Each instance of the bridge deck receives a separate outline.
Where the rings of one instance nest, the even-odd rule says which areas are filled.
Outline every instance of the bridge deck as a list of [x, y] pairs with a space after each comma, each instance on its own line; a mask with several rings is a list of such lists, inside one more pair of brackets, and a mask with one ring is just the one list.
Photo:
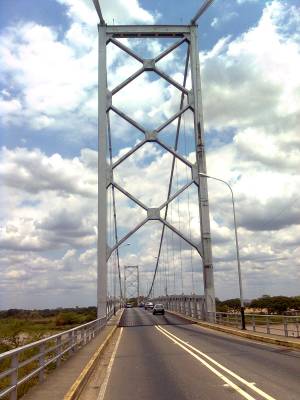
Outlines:
[[[299, 351], [272, 345], [259, 343], [203, 328], [193, 324], [187, 323], [173, 315], [153, 316], [151, 312], [137, 309], [126, 309], [121, 322], [124, 327], [118, 330], [113, 343], [107, 350], [106, 359], [107, 368], [96, 369], [87, 386], [80, 396], [80, 400], [185, 400], [198, 399], [205, 400], [220, 399], [225, 400], [248, 399], [259, 400], [263, 399], [290, 400], [299, 400], [300, 396], [299, 375], [300, 377]], [[120, 336], [119, 346], [115, 346]], [[107, 383], [105, 391], [103, 382]], [[115, 357], [110, 356], [115, 352]], [[207, 358], [211, 358], [215, 363]]]

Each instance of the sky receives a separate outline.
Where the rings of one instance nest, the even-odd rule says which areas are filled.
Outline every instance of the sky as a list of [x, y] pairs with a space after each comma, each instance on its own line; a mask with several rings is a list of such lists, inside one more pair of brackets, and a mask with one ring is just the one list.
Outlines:
[[[97, 15], [90, 0], [0, 0], [0, 287], [0, 308], [42, 308], [96, 305], [97, 167]], [[245, 298], [250, 299], [262, 295], [299, 295], [300, 261], [300, 131], [300, 1], [216, 0], [201, 18], [198, 27], [204, 121], [208, 174], [229, 182], [235, 196], [242, 272]], [[216, 296], [222, 299], [238, 297], [238, 284], [231, 198], [227, 187], [220, 182], [208, 180]], [[172, 157], [157, 144], [147, 143], [115, 170], [115, 181], [150, 207], [158, 206], [165, 201]], [[143, 74], [113, 97], [113, 104], [149, 129], [155, 129], [179, 109], [180, 92], [154, 73]], [[195, 0], [189, 2], [149, 0], [101, 0], [101, 7], [107, 24], [188, 24], [201, 3]], [[167, 279], [169, 293], [203, 293], [202, 264], [197, 253], [167, 230], [155, 289], [157, 294], [164, 292]], [[119, 249], [121, 266], [138, 264], [140, 268], [141, 290], [146, 293], [153, 275], [161, 229], [160, 223], [150, 222]], [[195, 241], [200, 240], [196, 187], [192, 187], [170, 206], [168, 221]], [[108, 49], [108, 85], [111, 90], [138, 69], [140, 64], [110, 43]], [[114, 162], [140, 141], [142, 135], [110, 111]], [[121, 238], [145, 216], [142, 210], [117, 191], [118, 229]], [[185, 50], [183, 46], [158, 63], [161, 69], [182, 84]], [[193, 163], [194, 157], [191, 111], [184, 113], [178, 152]], [[170, 42], [122, 39], [124, 43], [143, 57], [150, 58], [158, 55]], [[182, 162], [177, 162], [173, 192], [190, 179], [190, 173]], [[110, 296], [117, 292], [115, 254], [109, 264], [108, 286]], [[160, 139], [172, 147], [176, 124], [171, 125], [160, 134]], [[108, 242], [113, 243], [111, 195], [109, 191]]]

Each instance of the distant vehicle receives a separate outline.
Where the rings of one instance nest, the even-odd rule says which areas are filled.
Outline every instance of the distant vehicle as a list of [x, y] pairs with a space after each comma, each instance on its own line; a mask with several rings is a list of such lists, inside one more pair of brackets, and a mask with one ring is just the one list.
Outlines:
[[145, 310], [152, 309], [153, 309], [154, 306], [152, 302], [146, 302], [145, 305]]
[[164, 307], [163, 304], [156, 304], [153, 309], [152, 313], [154, 314], [152, 315], [158, 314], [160, 314], [164, 315], [165, 313]]
[[145, 305], [142, 301], [140, 304], [139, 302], [139, 307], [144, 307]]
[[130, 303], [126, 303], [125, 308], [131, 308], [134, 306]]

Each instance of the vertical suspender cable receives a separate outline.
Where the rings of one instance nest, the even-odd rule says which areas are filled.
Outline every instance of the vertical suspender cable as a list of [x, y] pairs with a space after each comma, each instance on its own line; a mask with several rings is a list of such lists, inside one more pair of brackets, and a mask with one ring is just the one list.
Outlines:
[[[174, 233], [175, 232], [171, 231], [171, 241], [172, 257], [173, 275], [173, 294], [177, 293], [176, 292], [176, 271], [175, 262], [174, 245]], [[173, 224], [173, 204], [171, 201], [170, 208], [170, 214], [171, 224]]]
[[[159, 259], [160, 257], [162, 244], [165, 230], [165, 225], [163, 225], [160, 241], [157, 259], [154, 274], [151, 285], [149, 290], [148, 297], [150, 297], [154, 283], [159, 263]], [[175, 165], [176, 157], [174, 156], [172, 161], [171, 172], [169, 182], [168, 194], [167, 199], [169, 199], [171, 195], [173, 179]], [[188, 44], [187, 54], [186, 58], [184, 74], [183, 83], [183, 87], [187, 86], [186, 85], [187, 77], [189, 62], [190, 48]], [[179, 136], [181, 121], [181, 114], [178, 118], [178, 122], [177, 126], [174, 150], [177, 151], [178, 145]], [[184, 93], [181, 94], [180, 106], [180, 110], [182, 110], [184, 101]], [[165, 209], [165, 213], [164, 218], [165, 220], [167, 218], [168, 210], [168, 204]]]
[[[114, 223], [115, 243], [118, 243], [118, 238], [117, 219], [116, 209], [115, 194], [115, 189], [113, 185], [112, 186], [112, 201], [113, 205]], [[111, 131], [110, 118], [109, 113], [107, 118], [108, 126], [108, 139], [109, 149], [110, 165], [112, 168], [112, 148]], [[123, 299], [123, 295], [122, 284], [120, 266], [119, 251], [118, 247], [116, 250], [117, 262], [118, 271], [119, 285], [120, 295], [121, 299]]]
[[169, 276], [169, 242], [168, 238], [169, 234], [168, 235], [169, 230], [167, 228], [166, 232], [166, 236], [165, 234], [166, 240], [166, 293], [169, 294], [168, 288]]
[[[192, 291], [193, 295], [195, 293], [194, 276], [193, 254], [193, 250], [191, 246], [190, 245], [190, 264], [192, 276]], [[190, 206], [190, 202], [189, 187], [187, 190], [188, 210], [188, 218], [189, 238], [191, 242], [191, 219]], [[184, 116], [183, 115], [183, 126], [184, 146], [184, 152], [187, 159], [188, 157], [187, 141], [186, 137], [185, 120]], [[186, 182], [190, 181], [189, 180], [188, 173], [188, 168], [189, 167], [185, 166], [186, 178]]]
[[[182, 254], [182, 241], [180, 237], [179, 240], [179, 255], [180, 269], [181, 287], [181, 291], [182, 295], [184, 293], [183, 274]], [[179, 196], [177, 196], [176, 200], [177, 204], [177, 208], [178, 224], [179, 231], [181, 231], [181, 227], [180, 210]], [[178, 172], [177, 161], [177, 159], [175, 163], [175, 167], [176, 185], [176, 189], [178, 192], [179, 185]]]

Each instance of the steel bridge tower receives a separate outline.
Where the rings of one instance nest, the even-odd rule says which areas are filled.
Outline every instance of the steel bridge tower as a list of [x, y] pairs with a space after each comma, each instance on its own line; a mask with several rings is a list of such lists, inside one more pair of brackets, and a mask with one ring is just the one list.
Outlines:
[[[200, 72], [198, 42], [196, 21], [212, 1], [206, 1], [189, 25], [155, 25], [151, 26], [131, 25], [106, 25], [102, 15], [98, 0], [93, 1], [100, 19], [98, 27], [99, 45], [98, 102], [98, 278], [97, 297], [98, 317], [106, 316], [107, 286], [107, 262], [112, 253], [133, 234], [149, 221], [154, 220], [161, 222], [163, 229], [168, 228], [184, 240], [200, 254], [202, 260], [206, 319], [215, 320], [215, 298], [208, 197], [207, 184], [207, 178], [198, 174], [206, 174], [206, 165], [202, 108]], [[154, 142], [162, 147], [173, 156], [173, 160], [178, 159], [191, 169], [191, 182], [171, 196], [170, 187], [167, 200], [158, 208], [149, 208], [114, 181], [113, 170], [147, 142]], [[152, 131], [147, 130], [135, 120], [118, 109], [113, 104], [113, 96], [145, 71], [151, 71], [157, 74], [180, 91], [182, 97], [179, 111], [163, 124]], [[121, 239], [110, 249], [107, 243], [107, 191], [110, 187], [118, 189], [122, 193], [145, 210], [147, 214], [145, 219]], [[198, 194], [201, 239], [200, 243], [196, 243], [168, 221], [162, 211], [173, 200], [191, 185], [196, 185]], [[144, 134], [144, 139], [114, 163], [107, 163], [107, 152], [110, 129], [108, 118], [108, 113], [110, 109]], [[181, 117], [186, 110], [191, 110], [193, 114], [193, 128], [195, 139], [196, 162], [192, 164], [189, 160], [181, 155], [178, 151], [160, 140], [158, 135], [160, 131], [177, 119]], [[106, 48], [109, 43], [113, 43], [132, 57], [141, 63], [141, 68], [111, 91], [107, 88], [107, 75]], [[187, 62], [189, 65], [192, 85], [190, 90], [176, 81], [157, 66], [157, 62], [184, 43], [188, 44]], [[144, 59], [122, 43], [119, 38], [177, 38], [176, 42], [158, 56], [152, 59]], [[187, 68], [185, 68], [184, 83], [187, 79]]]
[[124, 298], [125, 302], [130, 298], [136, 297], [137, 299], [138, 305], [139, 303], [140, 293], [139, 270], [139, 266], [137, 265], [127, 265], [125, 266], [124, 267]]

